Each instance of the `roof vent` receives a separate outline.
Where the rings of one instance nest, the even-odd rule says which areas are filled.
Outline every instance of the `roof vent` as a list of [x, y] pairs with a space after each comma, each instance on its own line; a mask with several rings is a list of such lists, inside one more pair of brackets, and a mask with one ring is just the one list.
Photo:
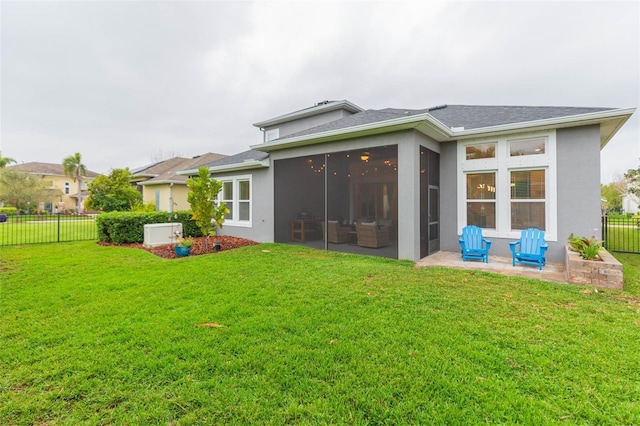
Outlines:
[[315, 104], [315, 106], [325, 105], [331, 102], [328, 100], [323, 100], [325, 101], [321, 101]]
[[440, 105], [432, 107], [428, 109], [429, 112], [446, 108], [447, 106], [445, 103], [444, 105]]

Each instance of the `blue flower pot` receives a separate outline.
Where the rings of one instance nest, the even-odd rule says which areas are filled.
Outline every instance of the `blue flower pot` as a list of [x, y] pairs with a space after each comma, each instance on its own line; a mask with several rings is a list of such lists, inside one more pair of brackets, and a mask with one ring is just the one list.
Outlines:
[[176, 246], [175, 248], [175, 252], [178, 257], [182, 257], [189, 256], [191, 247], [189, 245], [188, 247], [184, 246]]

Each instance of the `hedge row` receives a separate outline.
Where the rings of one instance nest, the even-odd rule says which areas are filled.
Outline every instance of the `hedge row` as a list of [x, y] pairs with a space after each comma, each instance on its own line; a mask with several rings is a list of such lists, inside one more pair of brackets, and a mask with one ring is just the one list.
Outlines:
[[0, 207], [0, 214], [7, 214], [5, 215], [11, 216], [16, 215], [17, 211], [17, 208], [15, 207]]
[[116, 212], [102, 213], [96, 217], [97, 232], [99, 241], [104, 242], [117, 244], [134, 243], [144, 243], [144, 225], [149, 224], [175, 222], [181, 222], [183, 226], [183, 233], [184, 237], [201, 237], [202, 233], [191, 219], [191, 213], [188, 211], [180, 211], [169, 214], [165, 212]]

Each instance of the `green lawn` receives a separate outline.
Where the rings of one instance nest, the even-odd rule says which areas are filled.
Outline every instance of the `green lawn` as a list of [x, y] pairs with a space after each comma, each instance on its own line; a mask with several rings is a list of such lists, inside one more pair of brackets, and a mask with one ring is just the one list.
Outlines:
[[640, 227], [626, 223], [624, 224], [609, 224], [608, 228], [607, 249], [610, 251], [618, 250], [636, 252], [640, 251]]
[[[163, 260], [141, 250], [97, 246], [94, 242], [0, 248], [0, 424], [403, 424], [640, 424], [640, 256], [620, 255], [625, 264], [626, 291], [603, 291], [470, 271], [413, 268], [412, 263], [271, 244], [176, 260]], [[211, 322], [225, 327], [197, 327]]]
[[59, 222], [55, 216], [51, 216], [46, 220], [34, 220], [21, 217], [18, 222], [12, 217], [8, 222], [0, 223], [0, 246], [5, 245], [25, 244], [59, 242], [60, 241], [97, 240], [97, 229], [94, 217], [84, 217], [62, 216]]

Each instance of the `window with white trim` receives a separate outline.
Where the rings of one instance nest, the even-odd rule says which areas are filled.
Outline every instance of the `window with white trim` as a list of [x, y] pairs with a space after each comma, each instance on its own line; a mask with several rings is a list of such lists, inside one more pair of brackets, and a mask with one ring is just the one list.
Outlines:
[[64, 182], [64, 194], [68, 195], [69, 193], [70, 195], [70, 182]]
[[226, 206], [230, 211], [225, 217], [225, 225], [238, 226], [251, 226], [251, 205], [252, 201], [251, 190], [251, 175], [246, 176], [241, 176], [225, 178], [217, 178], [218, 181], [222, 182], [222, 188], [217, 200], [226, 202]]
[[483, 228], [496, 229], [496, 176], [495, 172], [484, 172], [482, 173], [469, 173], [466, 175], [467, 185], [467, 225], [475, 225]]
[[556, 135], [555, 131], [458, 142], [458, 191], [458, 226], [459, 232], [466, 225], [475, 225], [483, 228], [487, 236], [510, 238], [517, 238], [522, 229], [533, 227], [544, 230], [548, 240], [557, 242], [557, 196], [555, 187], [556, 175], [555, 149]]
[[521, 230], [533, 227], [546, 231], [546, 189], [545, 169], [535, 170], [510, 171], [511, 205], [510, 204], [511, 215], [511, 230]]
[[276, 129], [273, 129], [265, 131], [265, 142], [268, 142], [279, 138], [279, 128], [274, 128]]

